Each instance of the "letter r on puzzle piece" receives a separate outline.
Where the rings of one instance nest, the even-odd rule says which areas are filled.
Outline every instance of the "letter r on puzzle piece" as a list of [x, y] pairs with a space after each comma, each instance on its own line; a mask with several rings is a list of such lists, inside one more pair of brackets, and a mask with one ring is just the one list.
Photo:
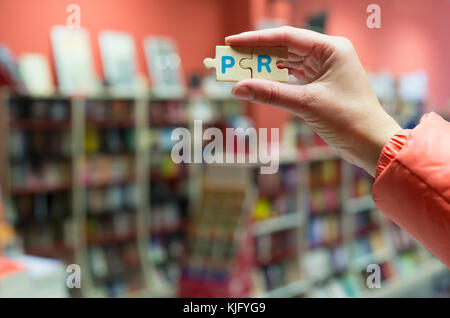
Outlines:
[[284, 82], [288, 81], [288, 69], [281, 69], [277, 67], [277, 61], [288, 58], [288, 51], [287, 47], [254, 47], [252, 50], [252, 58], [241, 61], [241, 66], [252, 70], [252, 78], [265, 79]]
[[216, 81], [237, 81], [248, 78], [251, 78], [252, 73], [250, 69], [245, 69], [240, 67], [241, 60], [246, 59], [250, 59], [252, 56], [252, 48], [248, 47], [240, 47], [220, 46], [216, 46], [216, 52], [215, 59], [207, 58], [204, 61], [204, 66], [209, 69], [210, 68], [216, 68]]

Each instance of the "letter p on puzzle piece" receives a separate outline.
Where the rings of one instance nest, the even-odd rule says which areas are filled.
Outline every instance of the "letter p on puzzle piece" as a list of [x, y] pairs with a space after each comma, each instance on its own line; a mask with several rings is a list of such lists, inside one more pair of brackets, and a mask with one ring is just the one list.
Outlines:
[[216, 81], [238, 81], [243, 79], [250, 78], [252, 74], [250, 69], [241, 68], [240, 64], [241, 60], [246, 59], [250, 59], [252, 56], [252, 49], [249, 47], [240, 47], [220, 46], [216, 46], [216, 55], [215, 59], [206, 58], [203, 63], [206, 68], [216, 68]]
[[216, 46], [216, 55], [215, 59], [208, 58], [203, 61], [206, 68], [216, 68], [216, 81], [237, 81], [248, 78], [253, 78], [266, 79], [284, 82], [288, 82], [288, 70], [277, 68], [277, 61], [288, 58], [288, 51], [287, 47], [242, 47]]

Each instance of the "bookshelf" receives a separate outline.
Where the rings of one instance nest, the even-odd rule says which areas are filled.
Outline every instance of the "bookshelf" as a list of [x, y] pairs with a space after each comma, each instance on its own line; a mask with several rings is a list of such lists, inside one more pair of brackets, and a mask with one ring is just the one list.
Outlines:
[[[198, 106], [209, 108], [212, 112], [204, 120], [204, 126], [229, 127], [237, 116], [244, 116], [246, 111], [242, 103], [233, 99], [196, 97], [159, 98], [148, 94], [126, 97], [106, 94], [92, 97], [70, 97], [58, 95], [42, 97], [17, 96], [4, 91], [1, 96], [1, 111], [4, 124], [2, 146], [21, 145], [20, 149], [7, 149], [3, 154], [2, 187], [8, 215], [12, 215], [20, 237], [24, 234], [23, 246], [26, 253], [57, 258], [90, 269], [83, 274], [84, 293], [72, 296], [174, 296], [180, 294], [179, 283], [185, 265], [193, 211], [199, 210], [197, 204], [204, 199], [206, 170], [216, 166], [199, 164], [175, 165], [170, 161], [170, 133], [173, 128], [182, 126], [192, 130], [192, 119]], [[295, 121], [297, 153], [282, 156], [278, 173], [270, 176], [259, 175], [259, 164], [243, 166], [250, 176], [250, 186], [259, 193], [252, 211], [251, 238], [241, 244], [251, 244], [255, 263], [249, 258], [244, 263], [253, 265], [253, 295], [263, 297], [375, 297], [394, 294], [416, 283], [413, 277], [419, 271], [431, 276], [445, 268], [405, 233], [385, 218], [375, 207], [370, 195], [372, 179], [362, 171], [340, 160], [335, 152], [299, 123]], [[383, 283], [390, 292], [368, 290], [365, 286], [365, 267], [371, 263], [381, 264]], [[108, 265], [114, 263], [123, 270], [108, 274]], [[110, 197], [121, 197], [122, 201], [106, 200]], [[52, 210], [64, 211], [63, 215], [53, 214]], [[19, 205], [17, 197], [27, 197]], [[39, 164], [44, 159], [50, 167]], [[116, 141], [106, 145], [103, 140]], [[107, 203], [104, 207], [96, 201]]]
[[[116, 96], [109, 94], [88, 97], [48, 96], [18, 96], [5, 92], [2, 96], [2, 113], [7, 117], [3, 145], [16, 144], [19, 138], [11, 135], [19, 133], [38, 132], [47, 134], [41, 144], [49, 143], [54, 138], [64, 139], [64, 153], [53, 153], [41, 148], [41, 152], [34, 151], [30, 153], [29, 159], [39, 156], [65, 162], [67, 173], [61, 182], [43, 183], [46, 179], [41, 176], [33, 178], [33, 187], [13, 184], [9, 167], [15, 160], [5, 155], [5, 202], [13, 202], [8, 206], [17, 223], [22, 209], [14, 205], [15, 197], [53, 195], [64, 196], [68, 210], [67, 222], [59, 231], [64, 233], [64, 241], [48, 239], [50, 244], [35, 246], [35, 239], [27, 239], [23, 245], [25, 253], [62, 259], [67, 263], [76, 263], [89, 270], [83, 273], [83, 293], [74, 293], [74, 296], [174, 296], [179, 275], [190, 203], [202, 195], [194, 185], [199, 183], [198, 178], [189, 178], [192, 171], [200, 178], [202, 168], [191, 165], [174, 165], [170, 159], [171, 142], [170, 135], [172, 129], [180, 126], [191, 128], [190, 114], [195, 102], [200, 101], [215, 109], [206, 125], [219, 125], [226, 127], [227, 116], [236, 115], [240, 110], [240, 102], [224, 98], [196, 99], [192, 100], [186, 97], [163, 98], [148, 94], [133, 96]], [[63, 103], [67, 109], [65, 117], [57, 121], [44, 118], [13, 117], [9, 109], [18, 101], [31, 108], [36, 102], [41, 109], [43, 104]], [[112, 264], [122, 270], [111, 272]], [[19, 152], [8, 148], [5, 154]], [[25, 150], [27, 145], [19, 144]]]
[[158, 290], [163, 290], [161, 296], [175, 296], [177, 291], [176, 285], [180, 272], [180, 264], [183, 251], [183, 243], [185, 238], [186, 220], [188, 211], [186, 206], [189, 201], [189, 196], [186, 190], [191, 174], [186, 164], [175, 165], [171, 160], [170, 155], [172, 144], [170, 137], [172, 130], [177, 127], [188, 127], [189, 123], [188, 104], [188, 99], [184, 97], [166, 99], [151, 97], [146, 103], [142, 110], [146, 109], [146, 114], [142, 114], [142, 127], [146, 132], [147, 146], [143, 142], [141, 150], [145, 155], [140, 157], [145, 161], [143, 175], [148, 177], [143, 180], [146, 186], [149, 200], [143, 210], [148, 211], [145, 215], [147, 219], [145, 223], [147, 233], [145, 251], [143, 258], [148, 260], [156, 275], [152, 276], [152, 294], [157, 294]]
[[251, 182], [251, 170], [243, 166], [226, 165], [219, 167], [203, 167], [202, 182], [202, 197], [193, 208], [187, 231], [186, 249], [182, 264], [182, 272], [179, 282], [179, 289], [178, 296], [183, 297], [248, 297], [251, 289], [250, 273], [253, 265], [253, 253], [252, 234], [248, 228], [250, 212], [253, 208], [255, 190]]
[[2, 96], [2, 111], [5, 116], [6, 126], [4, 130], [5, 145], [6, 149], [5, 153], [3, 177], [6, 205], [13, 211], [12, 215], [18, 231], [23, 240], [25, 251], [30, 252], [37, 251], [46, 256], [52, 256], [54, 250], [69, 260], [73, 260], [74, 242], [70, 234], [73, 222], [73, 213], [71, 203], [72, 188], [71, 184], [72, 174], [72, 150], [73, 140], [71, 132], [72, 109], [68, 99], [57, 96], [50, 98], [35, 98], [13, 96], [6, 92]]
[[85, 240], [80, 252], [84, 254], [81, 259], [86, 260], [91, 273], [87, 277], [88, 295], [117, 296], [134, 296], [145, 295], [148, 290], [149, 284], [147, 271], [151, 269], [142, 258], [142, 241], [146, 236], [139, 225], [143, 224], [145, 202], [144, 185], [142, 179], [140, 153], [138, 140], [141, 129], [138, 119], [142, 102], [140, 96], [132, 98], [126, 97], [103, 96], [85, 99], [79, 109], [81, 120], [79, 140], [84, 141], [80, 158], [80, 167], [78, 176], [80, 201], [85, 203], [80, 212], [81, 218], [80, 223]]
[[[290, 279], [271, 286], [264, 271], [268, 263], [259, 263], [255, 268], [255, 297], [394, 297], [406, 292], [409, 286], [419, 286], [420, 282], [446, 271], [446, 267], [436, 259], [405, 232], [390, 221], [376, 208], [371, 196], [371, 187], [374, 180], [366, 172], [341, 160], [336, 153], [303, 127], [296, 126], [299, 137], [296, 141], [299, 149], [297, 154], [281, 161], [282, 166], [297, 165], [297, 172], [295, 190], [298, 198], [297, 205], [298, 216], [275, 216], [262, 221], [257, 219], [253, 224], [255, 236], [268, 235], [272, 232], [291, 231], [295, 228], [299, 235], [295, 251], [292, 255], [286, 254], [277, 259], [278, 264], [289, 264], [291, 259], [298, 267], [298, 272]], [[368, 264], [380, 264], [383, 289], [370, 289], [366, 287], [367, 269]], [[317, 226], [317, 220], [325, 219], [335, 217], [334, 224]], [[265, 202], [265, 209], [255, 210], [263, 214], [270, 210]], [[260, 191], [259, 198], [266, 200], [267, 193]], [[283, 195], [283, 191], [272, 190], [278, 195]], [[272, 180], [271, 184], [278, 184]], [[297, 224], [294, 220], [301, 220]]]
[[271, 175], [261, 175], [259, 169], [254, 169], [256, 186], [258, 190], [258, 198], [253, 215], [253, 233], [255, 237], [255, 249], [256, 269], [254, 274], [257, 278], [255, 284], [258, 289], [265, 290], [269, 293], [277, 290], [299, 278], [299, 267], [298, 259], [301, 252], [303, 239], [302, 237], [305, 224], [305, 216], [301, 208], [301, 198], [299, 194], [300, 171], [301, 167], [293, 160], [286, 159], [281, 162], [278, 173]]

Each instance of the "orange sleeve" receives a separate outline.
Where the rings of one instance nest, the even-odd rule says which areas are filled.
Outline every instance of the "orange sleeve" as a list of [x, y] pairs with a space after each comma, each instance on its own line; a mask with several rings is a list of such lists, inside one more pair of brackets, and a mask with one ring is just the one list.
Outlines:
[[394, 222], [408, 232], [446, 265], [450, 268], [450, 123], [435, 113], [429, 113], [422, 117], [420, 124], [412, 130], [404, 130], [392, 137], [383, 148], [377, 165], [375, 182], [372, 193], [374, 201], [377, 207]]

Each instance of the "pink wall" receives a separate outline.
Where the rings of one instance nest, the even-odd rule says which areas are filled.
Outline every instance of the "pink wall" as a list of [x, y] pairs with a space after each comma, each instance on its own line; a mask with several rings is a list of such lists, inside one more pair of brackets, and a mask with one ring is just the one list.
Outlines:
[[100, 31], [105, 29], [126, 31], [132, 34], [136, 42], [139, 72], [147, 74], [142, 42], [143, 38], [148, 35], [163, 35], [173, 37], [177, 42], [186, 75], [192, 71], [203, 71], [202, 58], [213, 56], [215, 45], [222, 44], [225, 35], [235, 32], [240, 32], [248, 29], [248, 6], [237, 0], [226, 1], [216, 0], [66, 0], [0, 0], [0, 42], [9, 46], [16, 55], [28, 52], [38, 52], [47, 55], [50, 61], [52, 60], [50, 40], [50, 28], [55, 25], [64, 25], [69, 14], [65, 10], [70, 3], [77, 3], [81, 8], [81, 26], [90, 31], [95, 67], [98, 75], [102, 74], [98, 44], [98, 35]]
[[[327, 34], [345, 36], [352, 40], [363, 64], [368, 71], [377, 71], [388, 70], [398, 75], [402, 73], [423, 69], [429, 74], [429, 96], [428, 105], [429, 109], [438, 109], [450, 101], [450, 83], [449, 79], [450, 65], [450, 43], [449, 39], [450, 21], [450, 0], [378, 0], [374, 1], [348, 0], [344, 1], [332, 0], [316, 0], [314, 1], [299, 1], [295, 10], [294, 24], [303, 24], [305, 17], [311, 13], [324, 8], [330, 13], [327, 28]], [[381, 8], [381, 29], [370, 29], [366, 27], [366, 20], [369, 15], [366, 11], [367, 6], [372, 3], [377, 3]]]

